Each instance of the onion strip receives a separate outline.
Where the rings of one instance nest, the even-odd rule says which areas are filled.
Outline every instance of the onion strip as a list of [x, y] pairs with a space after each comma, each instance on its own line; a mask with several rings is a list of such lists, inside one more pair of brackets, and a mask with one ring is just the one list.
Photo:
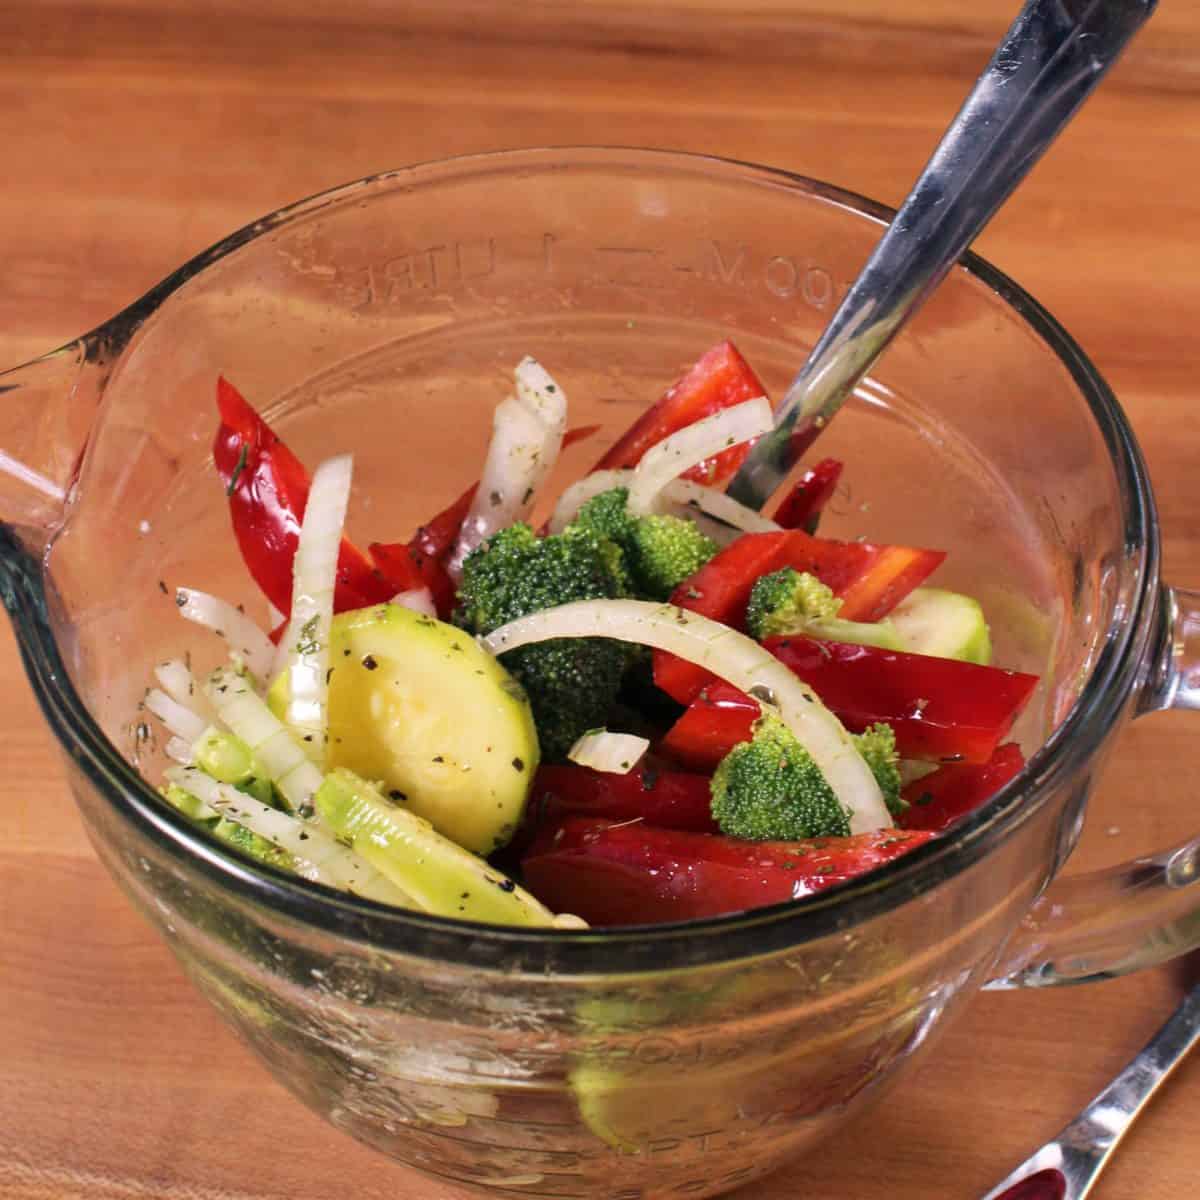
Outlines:
[[207, 698], [197, 684], [189, 668], [182, 660], [169, 660], [157, 665], [154, 673], [163, 691], [179, 704], [189, 709], [209, 725], [217, 723], [216, 713]]
[[665, 486], [661, 494], [666, 499], [685, 508], [694, 508], [741, 532], [777, 532], [782, 529], [777, 523], [758, 512], [742, 504], [724, 492], [686, 479], [674, 479]]
[[415, 907], [410, 897], [380, 874], [359, 856], [319, 829], [266, 805], [228, 784], [220, 783], [198, 769], [182, 767], [168, 769], [166, 778], [224, 816], [291, 854], [295, 860], [294, 873], [308, 880], [391, 905]]
[[[655, 505], [657, 510], [693, 520], [707, 533], [721, 544], [726, 544], [744, 532], [778, 532], [781, 527], [775, 522], [742, 504], [718, 489], [684, 479], [672, 479], [665, 484]], [[597, 470], [577, 481], [562, 493], [547, 526], [549, 534], [560, 534], [575, 518], [582, 507], [597, 495], [618, 487], [629, 488], [634, 474], [630, 469]], [[715, 519], [706, 522], [705, 516]]]
[[434, 618], [438, 618], [438, 612], [429, 588], [425, 587], [400, 592], [392, 598], [391, 603]]
[[322, 782], [322, 774], [306, 755], [290, 731], [276, 718], [262, 698], [255, 693], [244, 678], [227, 667], [215, 672], [206, 685], [206, 692], [221, 718], [233, 733], [242, 739], [256, 756], [268, 777], [276, 786], [295, 812], [311, 807], [312, 797]]
[[599, 729], [585, 733], [572, 745], [567, 755], [568, 759], [577, 764], [603, 773], [628, 774], [638, 762], [649, 747], [649, 739], [635, 735]]
[[146, 692], [143, 702], [145, 708], [161, 721], [170, 733], [190, 743], [195, 741], [208, 727], [208, 723], [190, 708], [178, 702], [159, 689], [151, 688]]
[[165, 748], [165, 753], [167, 757], [178, 763], [189, 766], [195, 763], [193, 748], [193, 744], [178, 736], [172, 736], [168, 741]]
[[669, 605], [633, 600], [597, 600], [572, 603], [530, 614], [504, 625], [481, 640], [491, 654], [500, 654], [534, 642], [566, 637], [602, 637], [654, 647], [693, 662], [753, 696], [762, 706], [772, 707], [813, 758], [840, 802], [847, 808], [853, 834], [889, 827], [892, 822], [875, 778], [842, 724], [807, 685], [753, 639], [709, 618]]
[[559, 456], [566, 424], [566, 396], [546, 371], [534, 359], [526, 358], [516, 367], [516, 395], [500, 402], [493, 415], [493, 431], [480, 481], [447, 566], [452, 578], [460, 578], [462, 565], [467, 555], [497, 530], [528, 518], [538, 491]]
[[177, 588], [175, 599], [182, 616], [213, 631], [227, 642], [231, 653], [241, 658], [256, 679], [267, 680], [275, 651], [268, 637], [254, 622], [238, 609], [217, 597], [195, 589]]
[[629, 511], [638, 515], [651, 512], [658, 497], [668, 483], [692, 467], [725, 450], [747, 442], [773, 429], [774, 420], [770, 402], [763, 396], [718, 411], [670, 435], [647, 450], [635, 469], [630, 484]]
[[294, 559], [292, 613], [286, 636], [288, 647], [288, 698], [285, 723], [304, 741], [308, 755], [318, 766], [324, 762], [327, 721], [329, 650], [338, 559], [350, 493], [353, 463], [349, 454], [323, 461], [314, 473]]

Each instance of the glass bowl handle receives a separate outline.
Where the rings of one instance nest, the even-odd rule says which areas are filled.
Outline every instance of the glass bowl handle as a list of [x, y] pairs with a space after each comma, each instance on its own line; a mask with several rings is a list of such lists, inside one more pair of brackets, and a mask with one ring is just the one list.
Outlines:
[[[1200, 945], [1200, 837], [1196, 838], [1161, 853], [1109, 868], [1056, 880], [1032, 907], [986, 988], [994, 989], [1079, 983], [1114, 977], [1162, 963]], [[1163, 588], [1159, 612], [1159, 633], [1138, 700], [1137, 715], [1171, 709], [1200, 709], [1200, 592]]]
[[106, 374], [93, 339], [80, 339], [40, 358], [0, 374], [0, 520], [14, 528], [27, 548], [36, 553], [44, 549], [63, 520], [100, 400]]

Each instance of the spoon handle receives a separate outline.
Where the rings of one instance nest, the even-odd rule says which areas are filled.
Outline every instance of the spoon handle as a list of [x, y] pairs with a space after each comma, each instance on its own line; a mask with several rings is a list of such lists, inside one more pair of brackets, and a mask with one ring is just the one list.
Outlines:
[[728, 489], [736, 499], [759, 510], [909, 316], [921, 304], [1063, 128], [1154, 9], [1157, 0], [1028, 0], [983, 72], [910, 193], [783, 398], [773, 433], [761, 439]]
[[982, 1199], [1003, 1200], [1024, 1194], [1020, 1185], [1037, 1177], [1052, 1178], [1057, 1172], [1057, 1191], [1029, 1191], [1029, 1195], [1058, 1195], [1064, 1200], [1084, 1200], [1122, 1137], [1153, 1094], [1200, 1039], [1200, 985], [1196, 985], [1147, 1045], [1052, 1142], [1047, 1143]]

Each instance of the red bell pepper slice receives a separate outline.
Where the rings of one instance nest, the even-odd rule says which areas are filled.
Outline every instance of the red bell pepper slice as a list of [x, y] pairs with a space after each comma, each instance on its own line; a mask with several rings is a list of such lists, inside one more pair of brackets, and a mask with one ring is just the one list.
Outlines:
[[1020, 772], [1025, 762], [1021, 749], [1014, 742], [1000, 746], [985, 764], [949, 764], [907, 785], [902, 794], [910, 806], [900, 819], [902, 828], [942, 832], [968, 813], [984, 803]]
[[770, 639], [763, 645], [810, 686], [849, 728], [857, 732], [880, 720], [894, 728], [900, 757], [985, 763], [1008, 732], [1038, 683], [1038, 676], [958, 660], [796, 637]]
[[[765, 388], [732, 343], [725, 341], [710, 349], [650, 408], [645, 411], [596, 464], [595, 469], [629, 468], [636, 465], [648, 449], [671, 434], [723, 409], [765, 395]], [[732, 478], [746, 458], [750, 447], [746, 444], [722, 451], [687, 471], [683, 477], [712, 486], [722, 486]]]
[[800, 898], [829, 888], [896, 859], [933, 838], [928, 831], [883, 830], [844, 838], [827, 838], [796, 842], [748, 842], [721, 836], [656, 828], [645, 823], [619, 824], [582, 817], [569, 817], [545, 827], [522, 861], [524, 884], [550, 908], [575, 913], [594, 925], [618, 925], [678, 921], [714, 916]]
[[713, 833], [718, 831], [711, 814], [710, 780], [707, 775], [658, 768], [654, 765], [644, 764], [623, 775], [596, 771], [574, 764], [541, 765], [536, 775], [530, 795], [529, 810], [534, 821], [540, 823], [570, 815], [609, 819], [615, 821], [640, 819], [657, 827]]
[[[797, 637], [769, 639], [764, 646], [810, 686], [849, 729], [856, 732], [882, 721], [894, 728], [900, 757], [986, 764], [1029, 699], [1038, 681], [1036, 676], [942, 658]], [[759, 705], [730, 684], [717, 681], [706, 685], [659, 743], [658, 750], [694, 770], [712, 770], [734, 745], [749, 739]]]
[[[745, 610], [754, 583], [760, 576], [788, 567], [815, 575], [844, 600], [838, 615], [853, 621], [878, 621], [936, 569], [946, 557], [944, 552], [909, 547], [842, 542], [814, 537], [800, 530], [741, 535], [675, 589], [670, 602], [741, 630], [744, 626]], [[680, 703], [689, 703], [713, 677], [702, 668], [657, 650], [654, 656], [654, 677], [656, 685]]]
[[[217, 403], [221, 419], [213, 444], [213, 459], [227, 492], [234, 531], [246, 566], [271, 603], [286, 615], [291, 609], [294, 556], [311, 483], [307, 470], [231, 383], [220, 377], [217, 386]], [[362, 607], [390, 598], [389, 586], [362, 552], [343, 537], [338, 560], [335, 612]]]
[[760, 705], [739, 689], [723, 681], [715, 680], [706, 684], [684, 712], [656, 745], [657, 751], [692, 771], [712, 772], [733, 746], [752, 738], [752, 726], [761, 713]]
[[[446, 563], [456, 543], [462, 524], [470, 510], [478, 485], [476, 481], [450, 505], [418, 528], [409, 542], [385, 543], [372, 543], [369, 549], [375, 564], [396, 592], [426, 587], [430, 590], [439, 615], [446, 619], [454, 606], [455, 586], [446, 569]], [[563, 449], [594, 434], [600, 429], [599, 424], [568, 429], [563, 438]]]
[[815, 533], [821, 512], [834, 493], [843, 471], [843, 463], [830, 457], [820, 461], [800, 478], [780, 504], [773, 517], [776, 523], [786, 529], [800, 528], [811, 534]]

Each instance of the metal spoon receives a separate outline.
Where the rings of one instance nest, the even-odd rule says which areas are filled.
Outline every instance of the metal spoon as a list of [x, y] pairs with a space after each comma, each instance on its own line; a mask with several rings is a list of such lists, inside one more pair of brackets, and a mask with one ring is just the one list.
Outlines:
[[1032, 1155], [982, 1200], [1084, 1200], [1129, 1126], [1142, 1110], [1150, 1098], [1200, 1038], [1200, 985], [1196, 985], [1148, 1044], [1081, 1113], [1052, 1140]]
[[728, 488], [740, 502], [759, 510], [905, 322], [916, 311], [1078, 109], [1154, 9], [1157, 0], [1028, 0], [993, 56], [899, 211], [783, 398], [773, 433], [761, 438]]

